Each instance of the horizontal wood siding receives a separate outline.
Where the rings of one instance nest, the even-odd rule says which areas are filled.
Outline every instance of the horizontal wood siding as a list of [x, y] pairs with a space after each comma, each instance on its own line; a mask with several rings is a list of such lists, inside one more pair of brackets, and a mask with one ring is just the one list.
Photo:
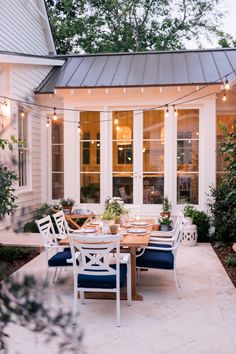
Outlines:
[[[35, 210], [37, 208], [41, 205], [42, 196], [41, 193], [42, 184], [41, 182], [42, 178], [41, 169], [41, 119], [40, 112], [38, 108], [34, 106], [28, 106], [30, 111], [29, 116], [31, 120], [31, 126], [29, 134], [31, 142], [30, 145], [30, 150], [31, 161], [30, 165], [32, 178], [32, 191], [26, 190], [25, 192], [19, 187], [17, 203], [19, 206], [13, 218], [13, 228], [16, 230], [21, 230], [26, 222], [31, 220]], [[42, 66], [18, 65], [13, 65], [10, 76], [11, 78], [11, 96], [22, 101], [35, 102], [35, 97], [34, 90], [48, 73], [51, 69], [51, 67]], [[16, 122], [12, 132], [17, 131]]]
[[47, 17], [42, 17], [43, 12], [41, 12], [42, 4], [40, 4], [42, 0], [36, 0], [32, 1], [28, 0], [7, 0], [0, 2], [0, 24], [1, 29], [0, 34], [0, 50], [22, 53], [44, 55], [50, 54], [52, 50], [52, 45], [50, 45], [48, 38], [48, 30]]

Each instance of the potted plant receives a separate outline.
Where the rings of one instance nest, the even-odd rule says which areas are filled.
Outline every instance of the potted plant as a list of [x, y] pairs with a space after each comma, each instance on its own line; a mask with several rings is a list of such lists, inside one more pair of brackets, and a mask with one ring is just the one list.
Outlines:
[[168, 196], [166, 195], [163, 200], [162, 207], [162, 212], [159, 214], [163, 217], [171, 218], [170, 217], [171, 207], [171, 203], [168, 198]]
[[182, 211], [188, 225], [191, 225], [193, 222], [194, 213], [196, 210], [194, 206], [192, 204], [186, 203], [184, 207], [183, 211]]
[[160, 217], [158, 220], [160, 225], [161, 231], [168, 231], [172, 230], [172, 226], [171, 226], [173, 222], [172, 219], [171, 219], [167, 217]]
[[115, 223], [122, 224], [122, 216], [126, 216], [124, 215], [128, 214], [128, 208], [127, 210], [124, 206], [124, 201], [119, 197], [114, 197], [112, 198], [108, 198], [105, 202], [105, 210], [104, 214], [106, 215], [107, 214], [113, 217], [111, 218], [115, 220]]
[[62, 199], [60, 200], [60, 204], [62, 207], [65, 214], [70, 214], [73, 207], [75, 203], [75, 202], [72, 198], [68, 198], [66, 199]]

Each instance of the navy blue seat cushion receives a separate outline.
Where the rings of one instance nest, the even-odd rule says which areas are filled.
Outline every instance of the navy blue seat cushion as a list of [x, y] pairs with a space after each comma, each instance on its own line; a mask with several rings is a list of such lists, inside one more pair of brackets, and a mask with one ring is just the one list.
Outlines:
[[149, 250], [147, 249], [142, 256], [138, 257], [137, 256], [136, 263], [137, 267], [151, 268], [166, 269], [174, 269], [174, 257], [171, 251], [161, 251], [157, 250], [157, 251], [153, 250]]
[[[102, 276], [96, 275], [89, 275], [79, 274], [78, 277], [78, 287], [90, 288], [94, 288], [111, 289], [116, 287], [116, 275], [107, 275]], [[120, 288], [124, 286], [126, 283], [127, 268], [126, 264], [121, 264], [120, 267]], [[116, 269], [116, 265], [111, 265], [111, 268]]]
[[49, 259], [48, 264], [48, 265], [52, 267], [63, 266], [70, 266], [73, 264], [67, 262], [67, 258], [68, 259], [72, 258], [70, 248], [69, 250], [56, 253], [56, 254]]
[[70, 251], [70, 247], [66, 247], [65, 249], [64, 247], [64, 251]]

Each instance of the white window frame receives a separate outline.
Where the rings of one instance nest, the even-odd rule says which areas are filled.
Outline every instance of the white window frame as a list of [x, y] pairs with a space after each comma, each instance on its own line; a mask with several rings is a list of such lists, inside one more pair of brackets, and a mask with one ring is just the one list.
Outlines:
[[[20, 111], [23, 110], [25, 115], [23, 119], [27, 119], [27, 139], [26, 137], [27, 143], [27, 147], [21, 146], [18, 147], [18, 154], [20, 150], [26, 152], [26, 184], [22, 185], [20, 185], [20, 178], [19, 181], [19, 191], [22, 192], [28, 192], [32, 191], [32, 141], [30, 138], [32, 135], [32, 125], [31, 116], [32, 114], [29, 109], [26, 109], [26, 108], [22, 106], [18, 106], [17, 115], [17, 134], [18, 140], [22, 139], [23, 138], [19, 136], [19, 125]], [[20, 172], [19, 160], [19, 156], [18, 158], [18, 176]]]

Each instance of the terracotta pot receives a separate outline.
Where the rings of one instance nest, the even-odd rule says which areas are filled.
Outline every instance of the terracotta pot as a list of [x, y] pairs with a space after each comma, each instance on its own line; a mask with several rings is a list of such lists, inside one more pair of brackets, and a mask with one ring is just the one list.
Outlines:
[[158, 224], [154, 224], [152, 228], [154, 232], [155, 231], [159, 231], [160, 229], [160, 225]]

